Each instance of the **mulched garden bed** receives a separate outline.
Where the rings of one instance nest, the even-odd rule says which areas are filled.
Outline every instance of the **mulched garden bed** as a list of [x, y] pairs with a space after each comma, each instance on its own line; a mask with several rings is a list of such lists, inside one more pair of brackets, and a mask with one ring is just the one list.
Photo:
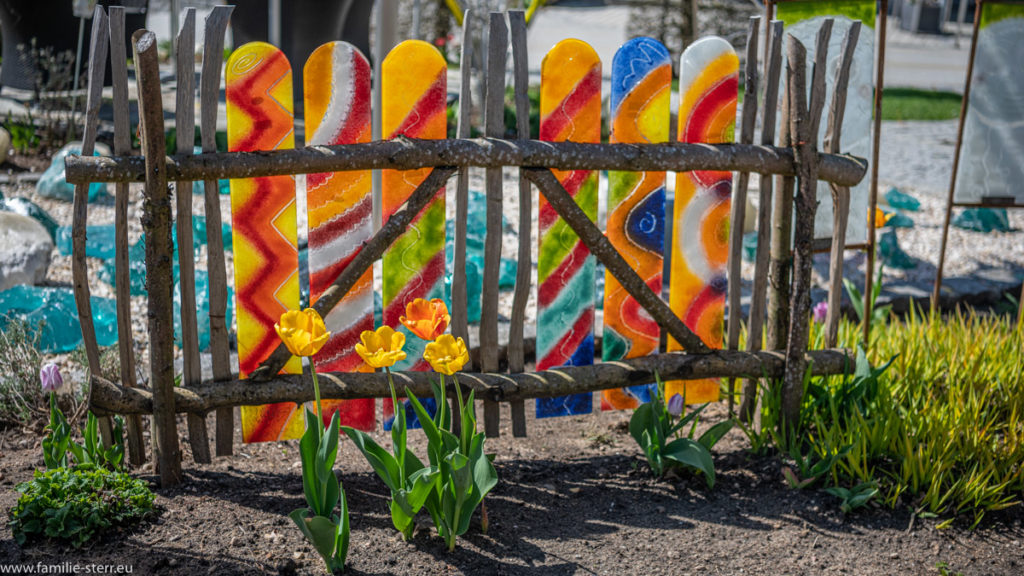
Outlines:
[[[714, 448], [718, 480], [711, 492], [698, 477], [652, 480], [627, 429], [628, 413], [602, 413], [589, 416], [530, 421], [530, 438], [514, 439], [506, 427], [501, 438], [488, 440], [488, 450], [496, 452], [500, 482], [486, 501], [491, 525], [487, 535], [480, 534], [478, 517], [452, 554], [447, 553], [424, 511], [412, 542], [405, 543], [390, 524], [386, 488], [348, 441], [341, 444], [338, 469], [350, 503], [352, 535], [347, 574], [779, 574], [939, 574], [942, 565], [952, 574], [1021, 574], [1024, 570], [1024, 510], [1019, 506], [987, 515], [979, 529], [968, 531], [967, 523], [936, 531], [937, 520], [913, 518], [909, 510], [890, 510], [871, 506], [844, 517], [835, 498], [813, 488], [798, 492], [785, 486], [777, 458], [750, 456], [745, 437], [736, 428]], [[158, 516], [129, 530], [111, 532], [81, 550], [37, 541], [20, 549], [6, 524], [0, 531], [0, 562], [27, 564], [54, 562], [130, 564], [136, 574], [324, 574], [322, 562], [285, 514], [304, 505], [296, 440], [274, 444], [236, 445], [236, 454], [205, 466], [192, 464], [186, 445], [185, 482], [179, 489], [158, 491]], [[42, 460], [37, 439], [9, 432], [0, 443], [0, 506], [6, 511], [16, 502], [14, 484], [29, 479]], [[424, 453], [422, 432], [410, 431], [412, 448]], [[711, 406], [708, 421], [724, 417], [724, 406]], [[157, 479], [148, 466], [139, 474], [156, 486]], [[390, 436], [377, 432], [378, 441], [389, 447]]]

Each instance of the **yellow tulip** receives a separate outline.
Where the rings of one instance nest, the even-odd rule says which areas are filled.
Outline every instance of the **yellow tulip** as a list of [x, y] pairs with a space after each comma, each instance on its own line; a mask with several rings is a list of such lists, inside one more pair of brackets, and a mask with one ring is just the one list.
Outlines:
[[457, 339], [450, 334], [443, 334], [434, 341], [427, 344], [424, 351], [423, 356], [436, 372], [447, 375], [452, 375], [469, 362], [470, 357], [465, 343], [461, 337]]
[[361, 342], [355, 345], [356, 352], [362, 357], [366, 364], [374, 368], [386, 368], [392, 366], [397, 362], [406, 358], [406, 354], [402, 349], [405, 343], [405, 335], [387, 326], [382, 326], [375, 331], [366, 330], [361, 333], [360, 338]]
[[446, 330], [451, 318], [446, 305], [441, 299], [424, 300], [420, 297], [406, 304], [406, 315], [399, 318], [400, 322], [404, 325], [414, 334], [423, 340], [432, 341], [438, 338]]
[[293, 355], [303, 357], [312, 356], [318, 352], [328, 340], [331, 334], [327, 331], [323, 320], [317, 311], [311, 308], [300, 311], [296, 310], [290, 310], [281, 315], [279, 322], [274, 325], [275, 331]]

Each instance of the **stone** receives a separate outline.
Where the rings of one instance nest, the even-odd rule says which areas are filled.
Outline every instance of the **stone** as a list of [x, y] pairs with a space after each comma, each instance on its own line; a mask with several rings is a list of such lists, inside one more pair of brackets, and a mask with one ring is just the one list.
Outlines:
[[[129, 275], [130, 295], [135, 296], [146, 295], [145, 243], [143, 237], [137, 242], [129, 246]], [[115, 259], [109, 259], [104, 262], [99, 274], [99, 279], [115, 287], [116, 271]], [[174, 269], [176, 278], [177, 272], [177, 265]]]
[[[74, 200], [74, 186], [66, 181], [64, 163], [64, 159], [68, 154], [81, 154], [81, 143], [73, 142], [64, 146], [51, 160], [51, 164], [41, 176], [36, 186], [36, 192], [43, 197], [70, 202]], [[105, 183], [93, 183], [89, 186], [88, 201], [92, 202], [107, 191]], [[93, 156], [101, 156], [101, 148], [98, 144]]]
[[884, 231], [878, 238], [878, 250], [883, 263], [888, 267], [903, 270], [914, 269], [918, 265], [899, 245], [895, 229], [889, 228]]
[[54, 243], [44, 226], [30, 217], [8, 212], [0, 212], [0, 292], [13, 286], [21, 284], [34, 284], [44, 280], [49, 266]]
[[885, 197], [886, 202], [890, 207], [895, 209], [915, 212], [920, 210], [920, 202], [909, 194], [901, 192], [897, 188], [893, 187], [886, 192]]
[[58, 227], [57, 222], [42, 208], [27, 198], [21, 197], [4, 198], [0, 193], [0, 211], [16, 213], [25, 216], [31, 217], [44, 226], [52, 239], [55, 240]]
[[914, 228], [914, 221], [908, 216], [898, 211], [887, 219], [885, 226], [891, 228]]
[[956, 215], [952, 221], [952, 225], [959, 228], [983, 233], [996, 232], [1011, 232], [1007, 210], [1003, 208], [968, 208]]
[[[484, 247], [486, 235], [486, 196], [478, 191], [470, 189], [469, 193], [466, 247], [467, 316], [470, 323], [480, 322], [481, 300], [484, 265]], [[499, 265], [499, 289], [514, 289], [517, 264], [516, 260], [502, 258]], [[455, 221], [449, 219], [446, 223], [446, 270], [454, 270], [454, 251]], [[445, 301], [451, 307], [451, 294], [452, 274], [448, 273], [445, 277]], [[503, 215], [502, 220], [502, 230], [509, 230], [509, 224]]]
[[757, 231], [743, 234], [742, 247], [743, 260], [747, 262], [754, 262], [756, 257], [756, 251], [758, 242]]
[[[9, 322], [13, 320], [24, 322], [39, 335], [38, 349], [42, 352], [50, 354], [69, 353], [82, 344], [82, 333], [72, 288], [42, 287], [19, 285], [0, 293], [0, 330], [4, 330]], [[98, 345], [103, 347], [115, 345], [117, 341], [116, 304], [114, 300], [91, 296], [90, 301]]]
[[5, 163], [10, 151], [12, 141], [10, 133], [4, 128], [0, 126], [0, 164]]
[[[114, 258], [115, 252], [115, 238], [116, 230], [114, 225], [86, 226], [86, 256], [105, 260]], [[57, 231], [56, 238], [57, 249], [60, 254], [67, 256], [72, 254], [72, 226], [60, 226]]]

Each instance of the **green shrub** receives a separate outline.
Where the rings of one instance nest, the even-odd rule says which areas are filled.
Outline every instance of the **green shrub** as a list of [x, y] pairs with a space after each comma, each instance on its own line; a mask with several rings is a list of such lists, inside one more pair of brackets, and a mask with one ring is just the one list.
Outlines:
[[36, 472], [33, 480], [19, 484], [16, 489], [21, 495], [16, 505], [9, 513], [9, 524], [18, 543], [23, 545], [30, 537], [46, 537], [64, 541], [77, 548], [96, 535], [109, 527], [126, 524], [144, 517], [151, 512], [154, 496], [147, 483], [123, 473], [85, 465], [72, 469], [63, 468]]

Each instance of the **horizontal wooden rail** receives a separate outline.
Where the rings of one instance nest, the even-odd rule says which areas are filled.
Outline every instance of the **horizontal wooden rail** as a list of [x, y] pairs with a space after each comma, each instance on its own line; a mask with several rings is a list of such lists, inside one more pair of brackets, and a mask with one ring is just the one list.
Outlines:
[[[180, 181], [259, 177], [370, 169], [409, 169], [446, 166], [473, 166], [493, 168], [505, 166], [551, 168], [562, 170], [688, 171], [695, 170], [721, 170], [795, 176], [795, 158], [791, 149], [760, 145], [671, 143], [661, 144], [591, 144], [568, 142], [553, 143], [534, 140], [503, 140], [494, 138], [423, 140], [400, 137], [392, 140], [338, 146], [310, 146], [298, 149], [257, 152], [214, 153], [169, 156], [167, 160], [167, 181]], [[69, 156], [65, 161], [67, 180], [74, 184], [97, 182], [145, 182], [145, 162], [143, 157], [95, 157]], [[853, 186], [860, 182], [867, 170], [867, 161], [850, 155], [820, 154], [819, 179], [843, 186]]]
[[[664, 379], [698, 379], [710, 377], [751, 378], [777, 378], [783, 375], [786, 361], [782, 352], [756, 352], [716, 350], [708, 354], [698, 355], [676, 352], [584, 366], [568, 366], [540, 372], [508, 374], [492, 373], [458, 373], [458, 380], [464, 387], [475, 390], [478, 398], [502, 402], [610, 389], [653, 382], [655, 371]], [[312, 381], [308, 375], [280, 375], [270, 380], [254, 384], [251, 380], [207, 381], [190, 388], [176, 387], [174, 406], [178, 413], [202, 413], [229, 406], [311, 401], [314, 397]], [[151, 392], [146, 389], [125, 387], [98, 376], [93, 376], [89, 402], [92, 410], [99, 414], [149, 414], [153, 408]], [[318, 374], [322, 399], [347, 399], [390, 396], [386, 375], [382, 373], [355, 373], [334, 372]], [[806, 359], [815, 375], [852, 373], [854, 362], [853, 353], [842, 348], [807, 352]], [[437, 375], [431, 372], [394, 372], [395, 384], [401, 390], [408, 388], [419, 397], [431, 396], [431, 380], [436, 381]]]

